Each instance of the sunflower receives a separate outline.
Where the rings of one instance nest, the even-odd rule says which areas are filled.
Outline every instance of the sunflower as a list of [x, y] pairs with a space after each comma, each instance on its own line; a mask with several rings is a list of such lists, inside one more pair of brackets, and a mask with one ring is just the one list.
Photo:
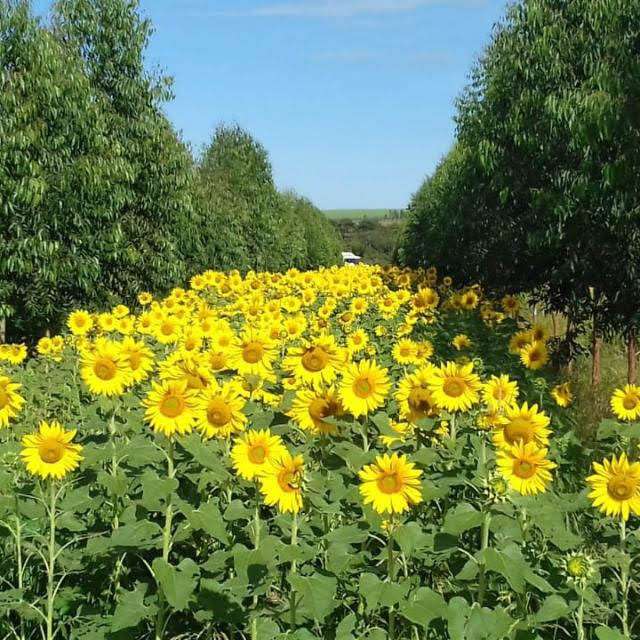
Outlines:
[[393, 420], [389, 420], [389, 426], [392, 432], [392, 435], [380, 435], [381, 442], [387, 447], [390, 447], [397, 443], [403, 443], [415, 433], [415, 426], [407, 422], [397, 422]]
[[402, 379], [395, 394], [395, 398], [399, 406], [399, 410], [401, 415], [405, 420], [414, 425], [422, 419], [434, 417], [438, 412], [438, 408], [435, 403], [429, 387], [429, 380], [434, 368], [433, 366], [426, 366], [407, 376]]
[[86, 335], [93, 327], [93, 320], [91, 314], [83, 310], [76, 310], [70, 314], [67, 320], [67, 326], [73, 334], [79, 336]]
[[519, 331], [510, 338], [509, 345], [509, 352], [515, 355], [519, 355], [522, 349], [524, 348], [532, 342], [532, 337], [530, 331]]
[[459, 411], [466, 411], [479, 401], [479, 392], [481, 385], [479, 377], [473, 373], [473, 363], [459, 365], [453, 362], [443, 363], [439, 368], [433, 368], [429, 376], [429, 389], [436, 405], [450, 412]]
[[523, 364], [528, 368], [532, 370], [537, 370], [543, 367], [549, 360], [549, 354], [545, 343], [541, 341], [536, 341], [525, 346], [520, 352], [520, 358]]
[[452, 340], [451, 344], [459, 351], [470, 348], [472, 346], [472, 342], [470, 338], [465, 334], [457, 334]]
[[6, 376], [0, 376], [0, 428], [8, 426], [10, 420], [14, 418], [20, 411], [25, 402], [23, 397], [18, 392], [22, 385], [12, 382], [10, 378]]
[[153, 300], [153, 297], [151, 293], [143, 291], [139, 293], [137, 297], [138, 301], [142, 306], [146, 306], [150, 304]]
[[595, 474], [588, 477], [587, 481], [592, 490], [589, 496], [594, 506], [598, 508], [607, 515], [627, 520], [630, 514], [640, 515], [640, 462], [630, 463], [623, 452], [618, 459], [614, 456], [610, 459], [606, 459], [601, 463], [593, 462]]
[[262, 475], [259, 476], [260, 482], [260, 491], [264, 496], [265, 504], [277, 507], [279, 511], [284, 513], [288, 512], [295, 513], [299, 512], [302, 507], [302, 488], [304, 473], [304, 461], [302, 455], [292, 456], [286, 449], [275, 458], [268, 462]]
[[143, 402], [146, 409], [144, 418], [146, 422], [150, 423], [155, 432], [160, 432], [169, 438], [176, 433], [182, 435], [191, 431], [194, 418], [194, 413], [196, 401], [196, 392], [187, 388], [187, 381], [165, 381], [161, 383], [154, 382], [151, 390]]
[[82, 351], [81, 356], [81, 376], [85, 383], [93, 394], [111, 396], [119, 396], [123, 394], [126, 388], [132, 381], [132, 372], [127, 357], [122, 351], [122, 345], [116, 342], [102, 338], [98, 340], [92, 345]]
[[393, 358], [397, 363], [403, 365], [416, 364], [420, 361], [416, 354], [416, 344], [413, 340], [407, 339], [400, 339], [394, 346], [392, 352]]
[[198, 352], [186, 352], [182, 349], [171, 354], [160, 366], [160, 378], [163, 380], [184, 380], [187, 384], [187, 388], [195, 390], [200, 390], [206, 388], [214, 378], [213, 373], [209, 367], [209, 360], [205, 355]]
[[251, 327], [247, 327], [240, 338], [236, 339], [229, 348], [229, 365], [243, 375], [267, 376], [271, 374], [277, 351], [276, 345], [265, 332], [261, 332]]
[[197, 399], [195, 413], [195, 425], [205, 438], [215, 437], [226, 438], [235, 432], [244, 430], [247, 420], [243, 412], [245, 401], [235, 384], [231, 382], [221, 385], [214, 380], [209, 387], [205, 389]]
[[373, 410], [383, 405], [390, 386], [386, 369], [379, 367], [374, 360], [363, 360], [358, 363], [351, 364], [345, 369], [339, 390], [339, 396], [346, 410], [356, 417], [368, 414]]
[[503, 449], [498, 452], [496, 458], [497, 467], [512, 489], [523, 495], [533, 495], [545, 492], [552, 479], [550, 470], [556, 467], [555, 463], [549, 461], [546, 457], [548, 452], [547, 448], [539, 448], [535, 442], [531, 441], [526, 443], [519, 441], [507, 449]]
[[411, 300], [412, 308], [419, 313], [429, 312], [437, 307], [439, 302], [439, 296], [436, 291], [428, 287], [420, 288]]
[[336, 435], [338, 426], [330, 419], [341, 417], [345, 412], [334, 388], [331, 387], [325, 390], [317, 390], [305, 388], [298, 390], [288, 415], [304, 430], [323, 435]]
[[512, 295], [506, 295], [501, 299], [501, 304], [502, 308], [506, 314], [512, 317], [517, 316], [520, 307], [520, 303], [516, 297]]
[[484, 402], [490, 410], [499, 410], [510, 406], [517, 400], [518, 394], [518, 382], [510, 380], [508, 375], [503, 374], [499, 376], [492, 376], [483, 386], [482, 394]]
[[287, 357], [283, 360], [283, 368], [292, 375], [301, 383], [313, 386], [317, 388], [334, 382], [344, 359], [343, 350], [338, 347], [334, 337], [328, 333], [317, 337], [310, 341], [306, 341], [302, 346], [289, 349]]
[[25, 344], [4, 344], [0, 346], [0, 360], [5, 360], [14, 365], [19, 365], [25, 360], [28, 354], [27, 347]]
[[278, 459], [287, 452], [279, 435], [272, 435], [269, 429], [263, 430], [250, 430], [236, 440], [231, 452], [233, 466], [238, 474], [243, 478], [251, 480], [263, 474], [270, 462]]
[[466, 310], [471, 310], [475, 309], [478, 305], [479, 301], [479, 296], [476, 291], [472, 289], [465, 292], [460, 295], [460, 307]]
[[131, 381], [134, 384], [146, 379], [154, 367], [154, 359], [153, 352], [144, 342], [138, 341], [130, 337], [126, 337], [123, 341], [121, 347], [121, 353], [130, 369]]
[[567, 383], [559, 384], [553, 387], [550, 393], [553, 398], [558, 406], [563, 407], [567, 407], [571, 405], [573, 400], [573, 396], [569, 382], [565, 382]]
[[520, 441], [525, 443], [534, 442], [541, 447], [547, 445], [551, 431], [547, 428], [550, 423], [550, 418], [543, 412], [538, 410], [538, 405], [533, 404], [530, 408], [526, 402], [519, 407], [515, 405], [507, 408], [504, 416], [506, 421], [494, 430], [492, 438], [496, 448], [508, 448]]
[[613, 392], [610, 403], [613, 412], [620, 420], [631, 421], [636, 420], [640, 415], [640, 387], [628, 384], [622, 389], [617, 389]]
[[21, 455], [29, 473], [45, 479], [49, 477], [57, 479], [61, 479], [68, 473], [77, 468], [82, 458], [80, 454], [82, 446], [71, 443], [76, 434], [76, 430], [66, 430], [56, 420], [49, 423], [42, 421], [39, 426], [39, 430], [36, 434], [26, 435], [22, 438], [23, 449]]
[[365, 504], [372, 504], [373, 509], [379, 513], [401, 513], [409, 509], [411, 505], [419, 504], [422, 500], [421, 489], [421, 472], [406, 456], [395, 453], [390, 456], [385, 454], [376, 458], [375, 463], [366, 466], [358, 473], [361, 483], [359, 488]]
[[347, 348], [350, 354], [356, 353], [367, 347], [369, 340], [368, 334], [362, 329], [357, 330], [352, 332], [347, 336]]
[[156, 322], [153, 327], [153, 334], [156, 340], [161, 344], [173, 344], [179, 340], [182, 332], [182, 327], [180, 321], [175, 317], [173, 315], [163, 314]]

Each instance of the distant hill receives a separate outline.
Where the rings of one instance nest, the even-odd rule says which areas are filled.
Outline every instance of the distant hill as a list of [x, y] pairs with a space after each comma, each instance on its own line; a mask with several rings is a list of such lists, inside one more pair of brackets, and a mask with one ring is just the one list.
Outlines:
[[335, 220], [340, 220], [349, 219], [354, 220], [367, 218], [369, 219], [382, 218], [389, 215], [391, 209], [332, 209], [330, 210], [324, 210], [325, 215], [330, 219]]

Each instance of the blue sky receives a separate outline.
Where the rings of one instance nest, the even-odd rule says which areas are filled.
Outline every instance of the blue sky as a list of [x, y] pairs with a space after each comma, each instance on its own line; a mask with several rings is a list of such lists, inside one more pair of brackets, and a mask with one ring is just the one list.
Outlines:
[[[322, 208], [403, 208], [423, 179], [452, 145], [454, 102], [467, 81], [471, 65], [488, 42], [493, 25], [504, 14], [506, 1], [498, 0], [141, 0], [141, 9], [156, 27], [148, 52], [149, 67], [160, 67], [174, 78], [175, 100], [166, 106], [167, 115], [196, 152], [208, 141], [217, 122], [237, 123], [251, 131], [269, 150], [278, 188], [293, 188]], [[46, 12], [47, 0], [35, 0], [36, 10]]]

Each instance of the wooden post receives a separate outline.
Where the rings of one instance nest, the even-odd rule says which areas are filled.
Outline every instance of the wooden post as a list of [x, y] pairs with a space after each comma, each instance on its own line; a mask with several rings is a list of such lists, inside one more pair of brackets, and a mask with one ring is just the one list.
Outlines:
[[635, 328], [631, 328], [628, 334], [627, 343], [628, 375], [628, 383], [634, 385], [636, 384], [637, 380], [637, 340]]

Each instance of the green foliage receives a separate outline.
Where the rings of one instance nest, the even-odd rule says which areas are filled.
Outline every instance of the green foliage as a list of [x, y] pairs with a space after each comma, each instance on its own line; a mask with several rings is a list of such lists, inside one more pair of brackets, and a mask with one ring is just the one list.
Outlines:
[[345, 248], [362, 257], [367, 264], [390, 264], [394, 259], [394, 254], [396, 250], [402, 229], [401, 223], [397, 219], [387, 218], [364, 218], [359, 220], [346, 218], [333, 220], [333, 224], [340, 234]]
[[479, 282], [494, 292], [531, 292], [551, 309], [569, 314], [576, 325], [595, 316], [599, 331], [627, 329], [635, 324], [639, 312], [638, 269], [640, 254], [640, 68], [637, 53], [640, 47], [640, 4], [623, 0], [580, 0], [560, 4], [554, 0], [524, 0], [511, 7], [473, 73], [471, 83], [458, 103], [458, 143], [412, 200], [401, 256], [406, 263], [416, 265], [432, 260], [462, 284]]

